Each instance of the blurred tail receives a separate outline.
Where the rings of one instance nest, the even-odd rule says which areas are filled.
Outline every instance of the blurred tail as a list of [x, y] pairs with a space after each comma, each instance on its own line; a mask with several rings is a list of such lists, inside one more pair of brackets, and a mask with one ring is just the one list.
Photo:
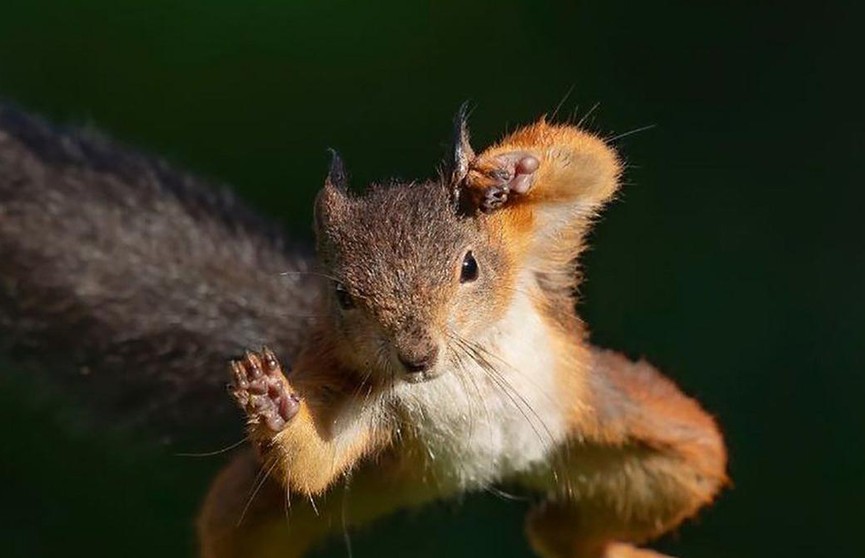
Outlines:
[[227, 359], [243, 348], [267, 343], [288, 361], [295, 354], [312, 309], [318, 286], [312, 276], [301, 273], [310, 267], [309, 252], [289, 245], [277, 229], [253, 215], [224, 189], [213, 187], [192, 176], [171, 170], [164, 162], [121, 148], [97, 134], [57, 128], [15, 109], [0, 104], [0, 341], [5, 352], [67, 380], [113, 423], [153, 423], [168, 435], [219, 424], [234, 413], [224, 389]]

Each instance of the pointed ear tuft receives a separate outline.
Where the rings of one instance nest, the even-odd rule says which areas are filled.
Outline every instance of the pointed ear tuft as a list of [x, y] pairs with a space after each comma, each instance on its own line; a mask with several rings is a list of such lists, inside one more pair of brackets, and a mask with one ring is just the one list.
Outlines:
[[336, 150], [332, 148], [328, 148], [331, 158], [329, 170], [325, 184], [326, 188], [329, 185], [342, 191], [346, 191], [348, 178], [342, 158]]
[[453, 147], [451, 159], [448, 163], [447, 167], [450, 171], [452, 184], [456, 186], [464, 179], [467, 174], [470, 163], [475, 158], [475, 154], [469, 142], [469, 134], [467, 126], [468, 111], [469, 104], [466, 100], [460, 107], [454, 119], [453, 136], [452, 143]]
[[350, 202], [347, 187], [347, 176], [342, 159], [334, 149], [329, 149], [331, 156], [330, 168], [323, 187], [318, 194], [314, 206], [314, 220], [316, 233], [320, 237], [337, 222]]

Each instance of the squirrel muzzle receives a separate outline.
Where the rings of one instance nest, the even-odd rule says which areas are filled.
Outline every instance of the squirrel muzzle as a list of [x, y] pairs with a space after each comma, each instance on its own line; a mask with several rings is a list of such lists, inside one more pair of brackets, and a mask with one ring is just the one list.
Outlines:
[[424, 328], [420, 326], [412, 326], [399, 330], [393, 337], [392, 346], [395, 358], [406, 380], [412, 383], [416, 383], [432, 379], [438, 376], [443, 372], [438, 365], [440, 352], [438, 344], [430, 333]]

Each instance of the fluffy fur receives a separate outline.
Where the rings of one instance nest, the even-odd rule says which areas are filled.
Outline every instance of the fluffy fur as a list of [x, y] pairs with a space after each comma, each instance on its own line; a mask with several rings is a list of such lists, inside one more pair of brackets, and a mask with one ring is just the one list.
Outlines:
[[[0, 110], [0, 329], [9, 352], [30, 361], [67, 370], [67, 380], [92, 396], [114, 421], [159, 423], [170, 432], [200, 434], [229, 414], [224, 390], [226, 360], [243, 348], [268, 343], [283, 361], [282, 387], [301, 396], [297, 414], [276, 432], [247, 409], [253, 451], [244, 451], [214, 481], [198, 522], [202, 556], [300, 556], [335, 525], [360, 525], [395, 509], [502, 483], [518, 485], [542, 498], [526, 520], [531, 547], [548, 558], [650, 556], [634, 546], [672, 528], [712, 500], [726, 481], [724, 443], [712, 418], [649, 365], [591, 347], [575, 310], [576, 262], [592, 219], [616, 191], [620, 167], [614, 152], [599, 139], [573, 127], [537, 122], [475, 156], [463, 120], [458, 121], [453, 161], [436, 181], [374, 187], [361, 196], [348, 193], [341, 164], [335, 164], [316, 206], [318, 262], [240, 206], [230, 195], [94, 135], [58, 129], [4, 106]], [[479, 274], [466, 279], [460, 270], [470, 258], [478, 263]], [[293, 501], [288, 527], [284, 515], [286, 500]]]
[[[711, 418], [648, 365], [591, 348], [574, 310], [575, 264], [592, 218], [616, 190], [619, 166], [615, 155], [601, 140], [572, 127], [539, 123], [522, 129], [476, 157], [461, 127], [452, 180], [376, 187], [361, 197], [350, 194], [332, 172], [317, 202], [318, 249], [330, 287], [312, 342], [306, 345], [286, 381], [286, 388], [302, 396], [301, 411], [278, 432], [268, 429], [250, 408], [250, 435], [271, 478], [292, 493], [326, 498], [349, 476], [360, 517], [373, 517], [399, 506], [504, 482], [517, 483], [548, 498], [529, 515], [528, 533], [535, 551], [550, 558], [637, 555], [641, 552], [620, 542], [641, 543], [671, 528], [709, 502], [726, 480], [724, 445]], [[248, 547], [248, 529], [229, 534], [208, 516], [212, 501], [224, 503], [224, 492], [217, 484], [202, 517], [203, 538], [231, 543], [232, 547], [209, 545], [206, 556], [231, 556]], [[301, 555], [314, 528], [291, 526], [279, 551]], [[379, 503], [374, 473], [364, 473], [370, 466], [396, 483], [387, 505]], [[470, 255], [481, 271], [465, 281], [460, 270]], [[266, 512], [254, 519], [254, 526], [269, 525]], [[422, 371], [411, 364], [422, 354]]]
[[286, 241], [275, 227], [250, 212], [226, 190], [169, 168], [164, 162], [125, 149], [94, 133], [56, 128], [9, 106], [0, 106], [0, 338], [7, 352], [27, 362], [52, 369], [109, 424], [145, 425], [162, 440], [184, 437], [200, 445], [210, 432], [220, 439], [237, 439], [236, 413], [225, 396], [224, 362], [248, 346], [272, 345], [287, 362], [296, 354], [317, 295], [318, 283], [302, 272], [311, 269], [310, 250]]

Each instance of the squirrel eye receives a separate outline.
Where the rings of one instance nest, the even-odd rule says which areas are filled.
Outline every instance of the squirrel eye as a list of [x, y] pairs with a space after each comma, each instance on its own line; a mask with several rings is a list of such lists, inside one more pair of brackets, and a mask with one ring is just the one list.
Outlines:
[[465, 283], [475, 281], [478, 277], [479, 270], [478, 269], [478, 264], [471, 251], [469, 251], [465, 254], [461, 268], [460, 282]]
[[350, 309], [354, 307], [354, 302], [351, 296], [346, 289], [341, 283], [337, 283], [335, 287], [335, 293], [337, 301], [340, 307], [344, 310]]

